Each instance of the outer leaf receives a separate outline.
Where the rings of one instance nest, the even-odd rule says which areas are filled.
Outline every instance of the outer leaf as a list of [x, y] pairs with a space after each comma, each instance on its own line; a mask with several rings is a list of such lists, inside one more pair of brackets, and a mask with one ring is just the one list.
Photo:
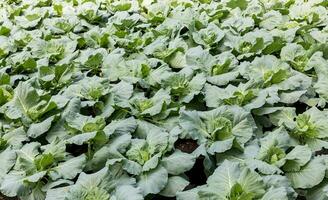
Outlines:
[[60, 178], [68, 179], [72, 179], [83, 170], [83, 168], [86, 162], [86, 156], [84, 155], [82, 155], [77, 157], [69, 159], [68, 161], [59, 164], [59, 165], [54, 168], [50, 170], [49, 175], [53, 180], [56, 180]]
[[186, 171], [190, 170], [193, 166], [196, 160], [194, 156], [190, 154], [181, 152], [177, 150], [172, 154], [170, 156], [166, 157], [163, 158], [161, 164], [165, 167], [169, 174], [176, 175], [178, 175]]
[[176, 196], [177, 193], [182, 191], [189, 183], [188, 181], [183, 178], [179, 176], [171, 176], [173, 177], [169, 177], [168, 182], [166, 186], [160, 193], [162, 195], [168, 197], [172, 197]]
[[139, 178], [137, 183], [138, 185], [141, 189], [144, 196], [148, 194], [155, 194], [159, 192], [163, 189], [164, 189], [168, 182], [168, 173], [164, 167], [163, 167], [160, 166], [155, 169], [151, 171], [143, 173]]
[[312, 160], [300, 170], [301, 171], [287, 173], [286, 176], [290, 179], [292, 183], [295, 188], [303, 188], [301, 189], [311, 188], [319, 184], [323, 179], [325, 175], [325, 172], [326, 168], [324, 163], [322, 159], [320, 158], [315, 158]]

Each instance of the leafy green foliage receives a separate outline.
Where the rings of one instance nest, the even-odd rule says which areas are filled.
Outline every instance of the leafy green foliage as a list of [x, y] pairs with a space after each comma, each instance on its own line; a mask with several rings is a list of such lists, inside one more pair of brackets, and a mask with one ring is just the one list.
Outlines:
[[[289, 200], [303, 196], [311, 200], [328, 200], [328, 156], [324, 155], [328, 148], [328, 45], [328, 3], [323, 0], [223, 0], [14, 0], [2, 0], [0, 4], [0, 193], [9, 197], [17, 197], [22, 200], [129, 200], [156, 199], [160, 196], [171, 197], [181, 200]], [[196, 170], [203, 170], [207, 180], [201, 183], [195, 183], [194, 177], [204, 173]]]

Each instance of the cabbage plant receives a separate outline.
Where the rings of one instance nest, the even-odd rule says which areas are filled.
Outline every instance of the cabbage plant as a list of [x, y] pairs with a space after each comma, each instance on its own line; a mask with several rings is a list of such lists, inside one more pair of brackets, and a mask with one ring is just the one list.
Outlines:
[[208, 200], [300, 200], [328, 200], [328, 109], [328, 5], [326, 0], [74, 0], [2, 0], [0, 4], [0, 197], [15, 197], [21, 200], [138, 200], [147, 199]]

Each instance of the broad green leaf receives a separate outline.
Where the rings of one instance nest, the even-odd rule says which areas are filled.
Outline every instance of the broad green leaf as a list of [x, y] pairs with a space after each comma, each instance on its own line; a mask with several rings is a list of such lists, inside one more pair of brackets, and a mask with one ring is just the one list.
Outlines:
[[162, 195], [168, 197], [172, 197], [176, 196], [177, 193], [183, 191], [185, 187], [189, 184], [189, 182], [183, 178], [179, 176], [171, 176], [173, 177], [169, 177], [168, 182], [166, 186], [160, 193]]
[[290, 180], [292, 183], [293, 187], [302, 189], [311, 188], [317, 185], [324, 179], [326, 167], [321, 158], [315, 158], [312, 160], [298, 171], [294, 172], [290, 172], [286, 173], [286, 175]]
[[169, 174], [176, 175], [182, 174], [182, 173], [187, 171], [191, 169], [193, 166], [195, 162], [195, 158], [194, 156], [177, 150], [174, 153], [167, 157], [164, 157], [161, 162], [164, 168], [165, 167]]
[[34, 138], [38, 137], [43, 134], [47, 132], [50, 128], [55, 118], [56, 117], [52, 116], [43, 121], [39, 123], [31, 124], [27, 132], [27, 135], [32, 138]]
[[163, 189], [164, 189], [168, 182], [168, 173], [164, 167], [163, 167], [160, 166], [155, 169], [151, 171], [143, 173], [138, 179], [137, 185], [141, 188], [143, 195], [151, 194], [155, 194], [159, 192]]
[[72, 158], [62, 163], [59, 163], [56, 167], [51, 169], [49, 173], [49, 176], [54, 180], [59, 179], [57, 178], [72, 179], [78, 174], [82, 171], [86, 161], [86, 156], [84, 155], [79, 156], [74, 158]]

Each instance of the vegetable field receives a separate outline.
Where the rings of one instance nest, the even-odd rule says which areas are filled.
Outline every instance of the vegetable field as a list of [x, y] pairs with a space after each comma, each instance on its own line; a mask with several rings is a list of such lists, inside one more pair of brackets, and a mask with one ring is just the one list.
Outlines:
[[90, 0], [1, 0], [0, 5], [0, 195], [0, 199], [39, 200], [275, 200], [328, 200], [328, 0]]

